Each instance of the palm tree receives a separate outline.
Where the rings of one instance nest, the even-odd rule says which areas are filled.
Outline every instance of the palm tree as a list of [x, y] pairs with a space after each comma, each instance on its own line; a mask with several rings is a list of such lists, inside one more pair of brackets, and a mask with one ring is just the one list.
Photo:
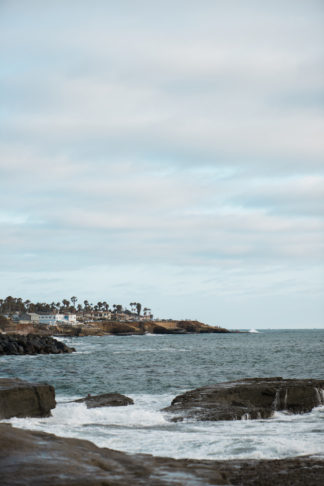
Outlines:
[[78, 299], [76, 296], [72, 296], [70, 300], [72, 301], [73, 305], [74, 309], [75, 307], [75, 305]]
[[142, 305], [140, 303], [136, 303], [136, 308], [138, 316], [140, 316]]
[[27, 299], [26, 301], [25, 299], [24, 305], [27, 312], [28, 312], [30, 304], [31, 304], [31, 301]]
[[12, 312], [11, 311], [14, 300], [12, 296], [7, 296], [9, 297], [6, 297], [5, 301], [8, 309], [8, 313]]
[[15, 309], [21, 312], [23, 309], [24, 311], [23, 301], [22, 303], [22, 298], [17, 298], [16, 301], [16, 303], [18, 307], [19, 308]]
[[63, 298], [62, 303], [65, 309], [68, 308], [70, 303], [69, 300], [65, 299], [64, 300]]

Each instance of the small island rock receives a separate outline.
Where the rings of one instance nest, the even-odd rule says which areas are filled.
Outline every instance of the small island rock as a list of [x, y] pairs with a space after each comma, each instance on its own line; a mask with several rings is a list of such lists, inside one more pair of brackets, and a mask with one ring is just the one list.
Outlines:
[[130, 398], [124, 395], [117, 393], [105, 393], [107, 394], [102, 394], [94, 396], [88, 395], [87, 397], [80, 399], [74, 401], [80, 403], [86, 403], [87, 408], [108, 407], [125, 406], [134, 404], [134, 401]]
[[35, 334], [22, 335], [20, 334], [0, 334], [0, 355], [20, 355], [27, 354], [31, 355], [40, 354], [53, 354], [72, 353], [75, 349], [69, 347], [62, 342], [48, 336], [42, 336]]

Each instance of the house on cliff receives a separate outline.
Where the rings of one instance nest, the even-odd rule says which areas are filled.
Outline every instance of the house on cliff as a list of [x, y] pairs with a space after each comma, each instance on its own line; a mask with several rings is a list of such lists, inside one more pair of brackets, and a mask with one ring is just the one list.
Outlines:
[[45, 324], [49, 325], [64, 324], [64, 323], [68, 324], [73, 325], [77, 323], [76, 314], [72, 314], [66, 313], [67, 314], [60, 313], [62, 314], [56, 313], [24, 313], [19, 315], [17, 322], [21, 324]]
[[19, 323], [24, 324], [24, 323], [29, 324], [38, 324], [39, 322], [39, 316], [37, 313], [33, 313], [32, 312], [28, 313], [24, 313], [19, 315], [18, 319], [17, 319]]
[[41, 313], [43, 314], [39, 314], [39, 324], [46, 324], [50, 325], [61, 324], [68, 324], [73, 325], [77, 323], [76, 316], [76, 314], [71, 314], [67, 313], [65, 314], [45, 313]]

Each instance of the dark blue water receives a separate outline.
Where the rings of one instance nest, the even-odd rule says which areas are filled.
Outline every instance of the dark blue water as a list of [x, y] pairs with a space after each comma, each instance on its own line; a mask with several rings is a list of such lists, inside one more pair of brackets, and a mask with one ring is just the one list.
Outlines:
[[10, 356], [0, 358], [0, 376], [14, 376], [34, 381], [47, 381], [54, 385], [58, 394], [75, 395], [93, 394], [113, 390], [123, 393], [138, 393], [157, 394], [181, 391], [217, 382], [250, 377], [281, 376], [287, 378], [323, 378], [324, 364], [324, 330], [288, 331], [264, 331], [257, 334], [225, 334], [138, 336], [119, 337], [111, 336], [64, 339], [66, 343], [75, 347], [78, 352], [70, 355], [22, 356], [16, 357]]

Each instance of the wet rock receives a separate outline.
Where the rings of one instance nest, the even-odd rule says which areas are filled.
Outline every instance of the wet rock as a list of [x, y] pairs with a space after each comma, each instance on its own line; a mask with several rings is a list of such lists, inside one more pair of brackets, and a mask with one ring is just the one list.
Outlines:
[[81, 399], [75, 400], [75, 402], [82, 403], [86, 404], [87, 408], [108, 407], [121, 406], [125, 406], [134, 404], [134, 401], [130, 398], [121, 394], [117, 393], [109, 393], [93, 396], [89, 395], [86, 397]]
[[25, 335], [15, 334], [0, 334], [0, 355], [15, 355], [28, 354], [32, 355], [37, 354], [53, 354], [70, 353], [76, 350], [69, 347], [62, 342], [48, 336], [43, 336], [32, 334]]
[[51, 409], [55, 408], [56, 404], [55, 399], [55, 392], [54, 387], [43, 383], [31, 383], [18, 379], [0, 378], [0, 419], [8, 419], [12, 417], [48, 417], [51, 413]]
[[268, 418], [272, 416], [275, 411], [287, 411], [293, 413], [302, 413], [309, 412], [315, 407], [324, 403], [324, 380], [302, 379], [285, 379], [277, 377], [275, 378], [252, 378], [207, 386], [190, 391], [176, 397], [164, 411], [176, 413], [171, 421], [178, 421], [187, 418], [205, 421]]
[[324, 460], [317, 457], [301, 457], [279, 460], [262, 460], [220, 461], [183, 459], [179, 460], [142, 454], [131, 455], [105, 448], [99, 448], [90, 442], [83, 440], [63, 438], [41, 432], [16, 429], [7, 424], [0, 424], [0, 456], [1, 486], [123, 486], [127, 485], [142, 486], [161, 486], [165, 485], [180, 486], [232, 485], [255, 486], [317, 486], [324, 483]]

